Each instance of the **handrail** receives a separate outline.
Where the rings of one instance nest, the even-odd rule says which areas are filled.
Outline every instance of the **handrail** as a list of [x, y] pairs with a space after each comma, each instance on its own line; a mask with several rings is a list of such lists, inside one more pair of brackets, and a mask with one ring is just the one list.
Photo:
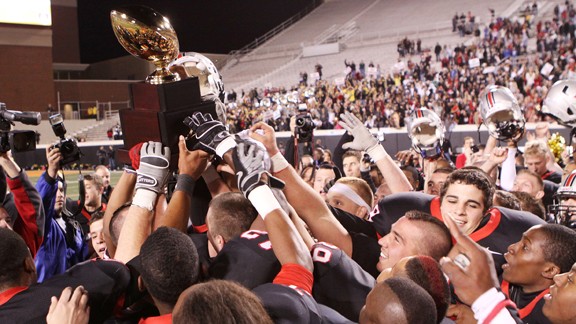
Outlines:
[[228, 58], [223, 62], [223, 66], [227, 65], [231, 59], [239, 60], [241, 56], [246, 55], [272, 38], [292, 25], [315, 9], [322, 4], [325, 0], [313, 0], [313, 2], [307, 6], [302, 10], [293, 16], [289, 18], [274, 28], [243, 47], [237, 50], [233, 50], [228, 54]]

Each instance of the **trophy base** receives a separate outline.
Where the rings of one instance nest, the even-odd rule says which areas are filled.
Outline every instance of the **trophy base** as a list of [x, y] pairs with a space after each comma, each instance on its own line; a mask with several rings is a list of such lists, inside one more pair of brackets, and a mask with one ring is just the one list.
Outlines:
[[168, 71], [169, 70], [162, 69], [164, 70], [158, 70], [154, 72], [147, 77], [145, 81], [147, 83], [156, 85], [173, 82], [180, 81], [181, 79], [179, 75]]

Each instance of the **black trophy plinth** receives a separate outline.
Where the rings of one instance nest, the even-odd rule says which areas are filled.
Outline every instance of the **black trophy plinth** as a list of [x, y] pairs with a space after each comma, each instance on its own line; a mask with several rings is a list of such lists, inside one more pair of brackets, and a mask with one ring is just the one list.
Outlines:
[[123, 163], [131, 163], [128, 153], [130, 148], [141, 142], [158, 141], [169, 147], [172, 155], [171, 162], [171, 168], [176, 170], [178, 158], [178, 141], [179, 135], [186, 135], [191, 130], [183, 124], [183, 120], [197, 111], [208, 112], [216, 119], [215, 105], [212, 101], [202, 102], [201, 99], [198, 78], [192, 77], [181, 81], [154, 85], [142, 82], [130, 85], [130, 92], [132, 108], [120, 111], [120, 119], [124, 137], [124, 148], [118, 150], [118, 160]]

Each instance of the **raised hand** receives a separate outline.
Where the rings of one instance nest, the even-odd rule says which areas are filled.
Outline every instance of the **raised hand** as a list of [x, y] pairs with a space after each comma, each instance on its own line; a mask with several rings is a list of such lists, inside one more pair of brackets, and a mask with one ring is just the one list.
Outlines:
[[144, 189], [158, 193], [162, 192], [165, 183], [169, 174], [170, 150], [168, 147], [163, 147], [162, 143], [156, 142], [149, 142], [143, 144], [140, 151], [139, 167], [137, 171], [137, 179], [135, 187], [135, 190]]
[[505, 161], [508, 155], [508, 148], [498, 147], [493, 149], [490, 155], [489, 159], [491, 163], [495, 165], [499, 165]]
[[262, 143], [265, 147], [270, 157], [275, 154], [279, 152], [276, 141], [275, 132], [273, 128], [267, 124], [263, 122], [259, 122], [250, 128], [249, 136], [253, 139], [257, 141]]
[[469, 305], [470, 305], [480, 296], [489, 289], [499, 286], [493, 259], [487, 249], [483, 248], [462, 232], [450, 217], [444, 217], [444, 221], [448, 226], [452, 235], [456, 242], [447, 257], [443, 257], [440, 261], [441, 266], [444, 272], [449, 278], [454, 287], [456, 294], [460, 300]]
[[200, 112], [196, 112], [191, 117], [187, 117], [184, 122], [187, 126], [191, 128], [194, 133], [192, 137], [196, 142], [192, 149], [194, 150], [200, 149], [210, 154], [216, 154], [221, 157], [229, 150], [235, 146], [235, 141], [226, 128], [220, 121], [214, 120], [210, 114], [203, 114]]
[[270, 185], [274, 187], [282, 188], [284, 184], [282, 181], [270, 175], [269, 171], [266, 167], [266, 152], [261, 149], [256, 145], [247, 141], [242, 141], [237, 146], [233, 155], [233, 159], [237, 177], [238, 187], [246, 197], [257, 187], [263, 185]]
[[62, 156], [59, 148], [56, 148], [49, 146], [46, 149], [46, 156], [48, 164], [47, 172], [50, 177], [52, 178], [56, 178], [58, 170], [60, 169], [60, 161], [62, 160]]
[[337, 123], [341, 126], [348, 131], [348, 133], [354, 137], [354, 141], [346, 143], [342, 145], [342, 149], [352, 149], [362, 151], [367, 151], [372, 148], [379, 144], [378, 140], [372, 135], [368, 129], [357, 117], [347, 111], [346, 113], [340, 115], [341, 120]]
[[180, 136], [179, 141], [179, 154], [178, 169], [180, 174], [185, 174], [190, 175], [193, 179], [197, 180], [203, 173], [207, 166], [209, 155], [205, 152], [201, 150], [191, 151], [187, 150], [184, 136]]

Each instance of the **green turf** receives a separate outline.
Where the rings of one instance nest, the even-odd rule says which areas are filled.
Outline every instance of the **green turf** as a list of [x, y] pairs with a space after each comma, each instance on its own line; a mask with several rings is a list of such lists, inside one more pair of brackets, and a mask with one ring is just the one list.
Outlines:
[[[78, 181], [78, 171], [67, 171], [65, 174], [67, 185], [68, 183], [67, 191], [66, 195], [72, 199], [76, 199], [78, 196], [79, 189], [78, 191], [79, 184]], [[110, 182], [112, 186], [115, 186], [123, 171], [111, 171], [111, 177]], [[35, 186], [36, 182], [40, 175], [33, 175], [29, 174], [29, 178]], [[83, 171], [82, 174], [85, 175], [91, 173], [87, 171]]]

